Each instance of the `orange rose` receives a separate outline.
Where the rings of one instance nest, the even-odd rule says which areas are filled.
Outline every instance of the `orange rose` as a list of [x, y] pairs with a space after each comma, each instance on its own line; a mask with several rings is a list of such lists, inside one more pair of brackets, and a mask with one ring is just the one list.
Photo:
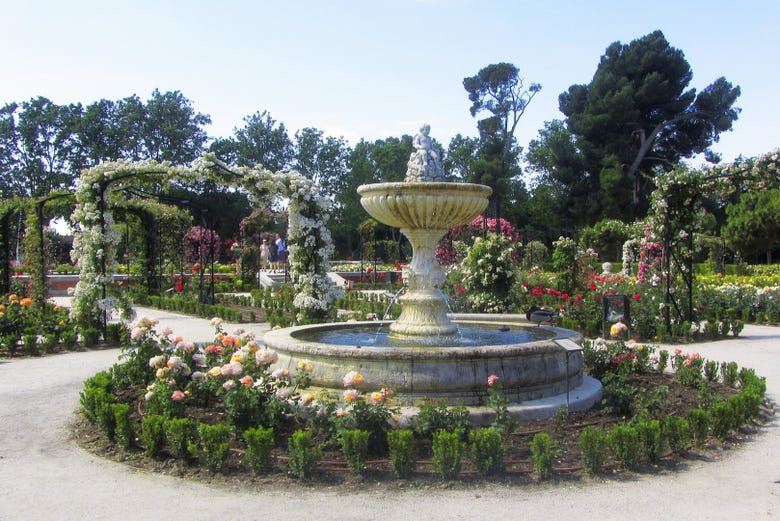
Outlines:
[[26, 307], [31, 307], [33, 303], [32, 299], [25, 297], [26, 298], [22, 298], [19, 302], [21, 306]]

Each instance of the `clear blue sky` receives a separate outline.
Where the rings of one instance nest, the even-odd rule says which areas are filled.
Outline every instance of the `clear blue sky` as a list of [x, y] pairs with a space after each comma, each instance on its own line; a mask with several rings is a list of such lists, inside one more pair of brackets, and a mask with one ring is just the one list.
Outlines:
[[134, 94], [146, 101], [153, 89], [181, 91], [199, 112], [209, 114], [214, 122], [207, 129], [211, 137], [229, 137], [250, 113], [266, 110], [293, 133], [307, 125], [354, 142], [414, 133], [422, 120], [431, 123], [431, 135], [446, 146], [456, 133], [476, 136], [476, 125], [461, 80], [489, 64], [504, 61], [516, 64], [527, 82], [539, 82], [543, 87], [521, 122], [517, 140], [525, 147], [547, 120], [561, 117], [556, 98], [572, 84], [589, 82], [606, 47], [614, 41], [627, 42], [660, 28], [670, 43], [683, 51], [695, 74], [691, 86], [700, 90], [721, 75], [742, 88], [740, 119], [715, 148], [727, 160], [760, 154], [778, 147], [780, 64], [780, 3], [775, 0], [660, 0], [653, 2], [606, 1], [442, 0], [289, 0], [270, 1], [130, 0], [0, 0], [2, 18], [0, 103], [25, 101], [40, 95], [59, 103], [89, 103], [102, 98], [116, 100]]

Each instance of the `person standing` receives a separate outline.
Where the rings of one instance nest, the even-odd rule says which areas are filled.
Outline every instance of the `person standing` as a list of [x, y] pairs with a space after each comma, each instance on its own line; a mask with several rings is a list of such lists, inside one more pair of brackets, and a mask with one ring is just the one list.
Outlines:
[[279, 235], [281, 234], [276, 234], [275, 245], [276, 245], [276, 249], [277, 269], [284, 269], [287, 257], [287, 252], [285, 240]]
[[271, 261], [271, 249], [266, 239], [263, 239], [262, 243], [260, 247], [260, 255], [261, 269], [268, 269], [269, 265]]

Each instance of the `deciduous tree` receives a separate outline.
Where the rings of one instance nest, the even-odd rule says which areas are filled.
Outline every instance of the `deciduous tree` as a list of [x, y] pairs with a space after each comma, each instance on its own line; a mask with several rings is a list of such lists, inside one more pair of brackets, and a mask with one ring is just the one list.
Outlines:
[[278, 122], [266, 111], [261, 111], [244, 118], [245, 125], [241, 128], [234, 129], [234, 137], [230, 138], [218, 139], [212, 143], [210, 150], [218, 155], [223, 161], [240, 166], [250, 166], [261, 165], [265, 168], [272, 171], [281, 171], [289, 168], [292, 164], [295, 152], [284, 123]]

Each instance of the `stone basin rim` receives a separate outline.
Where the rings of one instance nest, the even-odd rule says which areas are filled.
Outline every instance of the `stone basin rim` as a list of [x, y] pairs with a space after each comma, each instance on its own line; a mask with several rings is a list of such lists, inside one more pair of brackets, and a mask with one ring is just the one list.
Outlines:
[[437, 196], [452, 195], [453, 193], [466, 192], [482, 194], [489, 196], [493, 190], [489, 187], [485, 185], [472, 183], [437, 181], [419, 182], [402, 182], [393, 182], [373, 183], [361, 185], [357, 188], [358, 195], [366, 195], [367, 193], [380, 192], [397, 193], [410, 192], [417, 193], [421, 192], [426, 195]]
[[[330, 356], [335, 358], [346, 357], [375, 358], [379, 359], [396, 358], [445, 359], [483, 357], [510, 358], [519, 354], [529, 355], [534, 352], [565, 349], [554, 341], [567, 339], [580, 344], [583, 338], [578, 332], [552, 326], [538, 326], [542, 329], [551, 332], [551, 338], [521, 343], [480, 346], [444, 347], [435, 345], [415, 347], [360, 347], [349, 345], [337, 345], [296, 338], [294, 333], [332, 330], [354, 327], [382, 327], [390, 324], [394, 321], [359, 321], [344, 323], [312, 324], [269, 331], [264, 336], [264, 342], [269, 348], [313, 356], [317, 355]], [[486, 325], [492, 327], [503, 324], [510, 326], [538, 327], [511, 321], [477, 320], [458, 320], [455, 322], [467, 325]]]

